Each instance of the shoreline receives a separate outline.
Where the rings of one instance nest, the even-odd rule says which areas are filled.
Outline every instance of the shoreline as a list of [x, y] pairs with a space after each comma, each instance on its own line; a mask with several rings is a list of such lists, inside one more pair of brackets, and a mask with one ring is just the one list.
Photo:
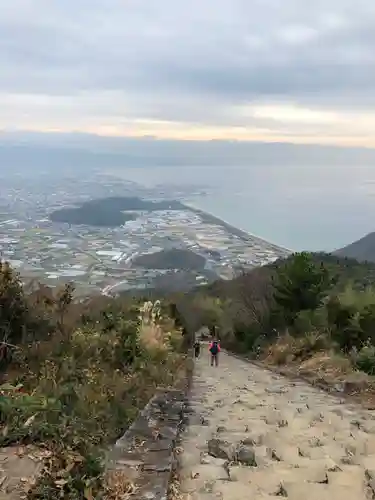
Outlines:
[[228, 230], [232, 234], [246, 241], [251, 240], [255, 240], [261, 244], [265, 244], [275, 250], [290, 254], [294, 252], [293, 250], [281, 246], [273, 242], [271, 242], [263, 238], [237, 227], [207, 211], [199, 208], [190, 202], [182, 203], [187, 209], [200, 216], [203, 219], [201, 220], [221, 226]]

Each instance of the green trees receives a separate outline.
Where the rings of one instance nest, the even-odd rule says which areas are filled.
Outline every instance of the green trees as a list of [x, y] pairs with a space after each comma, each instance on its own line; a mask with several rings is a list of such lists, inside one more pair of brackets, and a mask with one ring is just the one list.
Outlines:
[[278, 268], [274, 280], [274, 293], [273, 297], [277, 307], [282, 313], [287, 325], [293, 325], [299, 312], [309, 310], [315, 310], [321, 305], [324, 298], [334, 282], [329, 272], [323, 263], [317, 264], [307, 252], [295, 253], [292, 258], [287, 260], [285, 264]]
[[365, 336], [367, 341], [368, 338], [372, 343], [375, 344], [375, 303], [366, 305], [360, 314], [359, 319], [359, 325], [364, 334], [364, 338]]
[[[21, 341], [24, 336], [27, 327], [28, 309], [21, 282], [18, 275], [11, 268], [7, 262], [0, 262], [0, 343], [2, 347], [11, 344], [16, 344]], [[3, 350], [1, 350], [0, 359], [3, 354]]]

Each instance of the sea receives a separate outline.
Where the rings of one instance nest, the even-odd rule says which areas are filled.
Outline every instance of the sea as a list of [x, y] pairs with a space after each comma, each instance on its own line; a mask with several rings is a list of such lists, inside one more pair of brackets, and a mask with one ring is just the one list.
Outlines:
[[348, 244], [375, 230], [375, 166], [311, 166], [305, 167], [284, 165], [240, 167], [217, 167], [211, 166], [189, 167], [182, 166], [125, 168], [121, 170], [121, 176], [151, 188], [158, 185], [185, 186], [189, 185], [204, 186], [205, 194], [188, 197], [185, 202], [210, 213], [243, 230], [276, 244], [295, 251], [332, 251]]

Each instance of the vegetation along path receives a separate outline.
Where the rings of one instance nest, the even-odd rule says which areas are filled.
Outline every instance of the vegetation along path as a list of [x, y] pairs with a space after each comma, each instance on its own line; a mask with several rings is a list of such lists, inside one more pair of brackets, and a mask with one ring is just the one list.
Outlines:
[[224, 353], [221, 354], [220, 365], [217, 369], [209, 365], [208, 357], [205, 351], [196, 364], [189, 413], [189, 423], [182, 437], [180, 464], [181, 495], [184, 500], [227, 500], [272, 499], [280, 496], [295, 500], [358, 500], [375, 498], [375, 413], [341, 400], [300, 381], [295, 382]]

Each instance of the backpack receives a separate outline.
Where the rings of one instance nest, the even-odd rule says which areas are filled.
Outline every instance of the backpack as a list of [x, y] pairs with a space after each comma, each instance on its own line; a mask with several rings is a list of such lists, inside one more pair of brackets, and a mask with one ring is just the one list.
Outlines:
[[218, 352], [218, 345], [216, 341], [215, 343], [213, 343], [210, 349], [210, 351], [212, 355], [216, 355]]

